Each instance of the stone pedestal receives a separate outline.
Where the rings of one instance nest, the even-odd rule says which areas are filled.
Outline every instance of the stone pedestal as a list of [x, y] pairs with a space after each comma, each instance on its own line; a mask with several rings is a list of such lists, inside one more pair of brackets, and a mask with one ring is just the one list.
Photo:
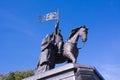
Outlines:
[[23, 79], [24, 80], [105, 80], [103, 78], [95, 68], [93, 67], [82, 65], [69, 63], [69, 64], [64, 65], [60, 67], [47, 71], [43, 73], [38, 73], [33, 76]]

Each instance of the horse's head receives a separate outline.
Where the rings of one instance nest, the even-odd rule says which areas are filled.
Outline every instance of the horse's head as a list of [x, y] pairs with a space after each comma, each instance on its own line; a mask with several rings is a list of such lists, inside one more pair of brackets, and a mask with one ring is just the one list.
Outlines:
[[82, 39], [82, 42], [86, 42], [87, 40], [88, 28], [87, 29], [85, 25], [83, 26], [81, 26], [79, 31], [79, 35]]

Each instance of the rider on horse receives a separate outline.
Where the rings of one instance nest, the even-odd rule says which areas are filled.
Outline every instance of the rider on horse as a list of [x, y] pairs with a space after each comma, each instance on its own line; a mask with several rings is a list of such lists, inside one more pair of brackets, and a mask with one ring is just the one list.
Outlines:
[[61, 30], [59, 28], [59, 22], [57, 22], [55, 26], [55, 30], [52, 35], [53, 37], [53, 41], [55, 46], [57, 46], [58, 52], [58, 53], [62, 53], [63, 51], [63, 36], [61, 34]]

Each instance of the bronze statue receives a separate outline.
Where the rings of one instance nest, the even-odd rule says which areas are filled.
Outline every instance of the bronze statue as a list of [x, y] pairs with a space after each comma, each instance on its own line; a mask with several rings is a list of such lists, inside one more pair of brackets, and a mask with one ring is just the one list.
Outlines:
[[78, 42], [79, 37], [81, 37], [82, 41], [82, 42], [86, 42], [87, 41], [87, 37], [88, 29], [84, 26], [82, 26], [72, 30], [70, 35], [66, 42], [65, 41], [63, 45], [63, 38], [60, 32], [59, 28], [59, 24], [58, 21], [55, 27], [55, 30], [52, 35], [47, 35], [45, 39], [42, 42], [41, 52], [41, 56], [40, 57], [37, 65], [37, 69], [36, 72], [44, 72], [50, 69], [53, 69], [55, 66], [55, 64], [64, 63], [62, 62], [68, 61], [69, 64], [69, 62], [76, 63], [77, 58], [78, 54], [77, 42]]
[[78, 54], [77, 42], [78, 42], [79, 37], [81, 37], [82, 41], [82, 42], [86, 42], [87, 41], [87, 37], [88, 29], [84, 26], [80, 26], [82, 27], [79, 27], [75, 29], [72, 30], [70, 35], [66, 42], [64, 43], [63, 50], [63, 54], [61, 55], [56, 55], [55, 60], [56, 58], [55, 63], [57, 64], [62, 63], [66, 61], [74, 63], [76, 63], [77, 58]]
[[61, 34], [61, 30], [59, 28], [59, 22], [57, 22], [55, 26], [55, 30], [52, 35], [53, 36], [53, 40], [54, 44], [57, 48], [58, 49], [58, 53], [62, 53], [63, 49], [63, 38]]
[[55, 66], [55, 56], [54, 58], [55, 54], [56, 51], [54, 50], [56, 50], [51, 40], [51, 35], [50, 34], [46, 35], [46, 36], [42, 41], [41, 50], [41, 54], [38, 61], [36, 71], [36, 73], [40, 72], [44, 72], [48, 70], [53, 69]]

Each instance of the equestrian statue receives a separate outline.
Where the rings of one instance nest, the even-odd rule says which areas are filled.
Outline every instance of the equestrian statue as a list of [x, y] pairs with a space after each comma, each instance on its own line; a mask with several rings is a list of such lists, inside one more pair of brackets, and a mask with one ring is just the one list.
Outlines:
[[59, 28], [59, 22], [57, 22], [55, 26], [55, 31], [51, 34], [49, 34], [43, 39], [41, 47], [41, 54], [38, 61], [36, 70], [36, 74], [38, 72], [44, 72], [51, 69], [55, 68], [55, 64], [59, 64], [67, 61], [69, 63], [76, 63], [78, 54], [79, 52], [78, 53], [77, 43], [80, 36], [81, 38], [83, 43], [87, 41], [88, 28], [84, 25], [79, 27], [72, 30], [70, 35], [67, 40], [67, 41], [64, 42], [63, 40], [63, 36], [61, 34], [61, 30]]

